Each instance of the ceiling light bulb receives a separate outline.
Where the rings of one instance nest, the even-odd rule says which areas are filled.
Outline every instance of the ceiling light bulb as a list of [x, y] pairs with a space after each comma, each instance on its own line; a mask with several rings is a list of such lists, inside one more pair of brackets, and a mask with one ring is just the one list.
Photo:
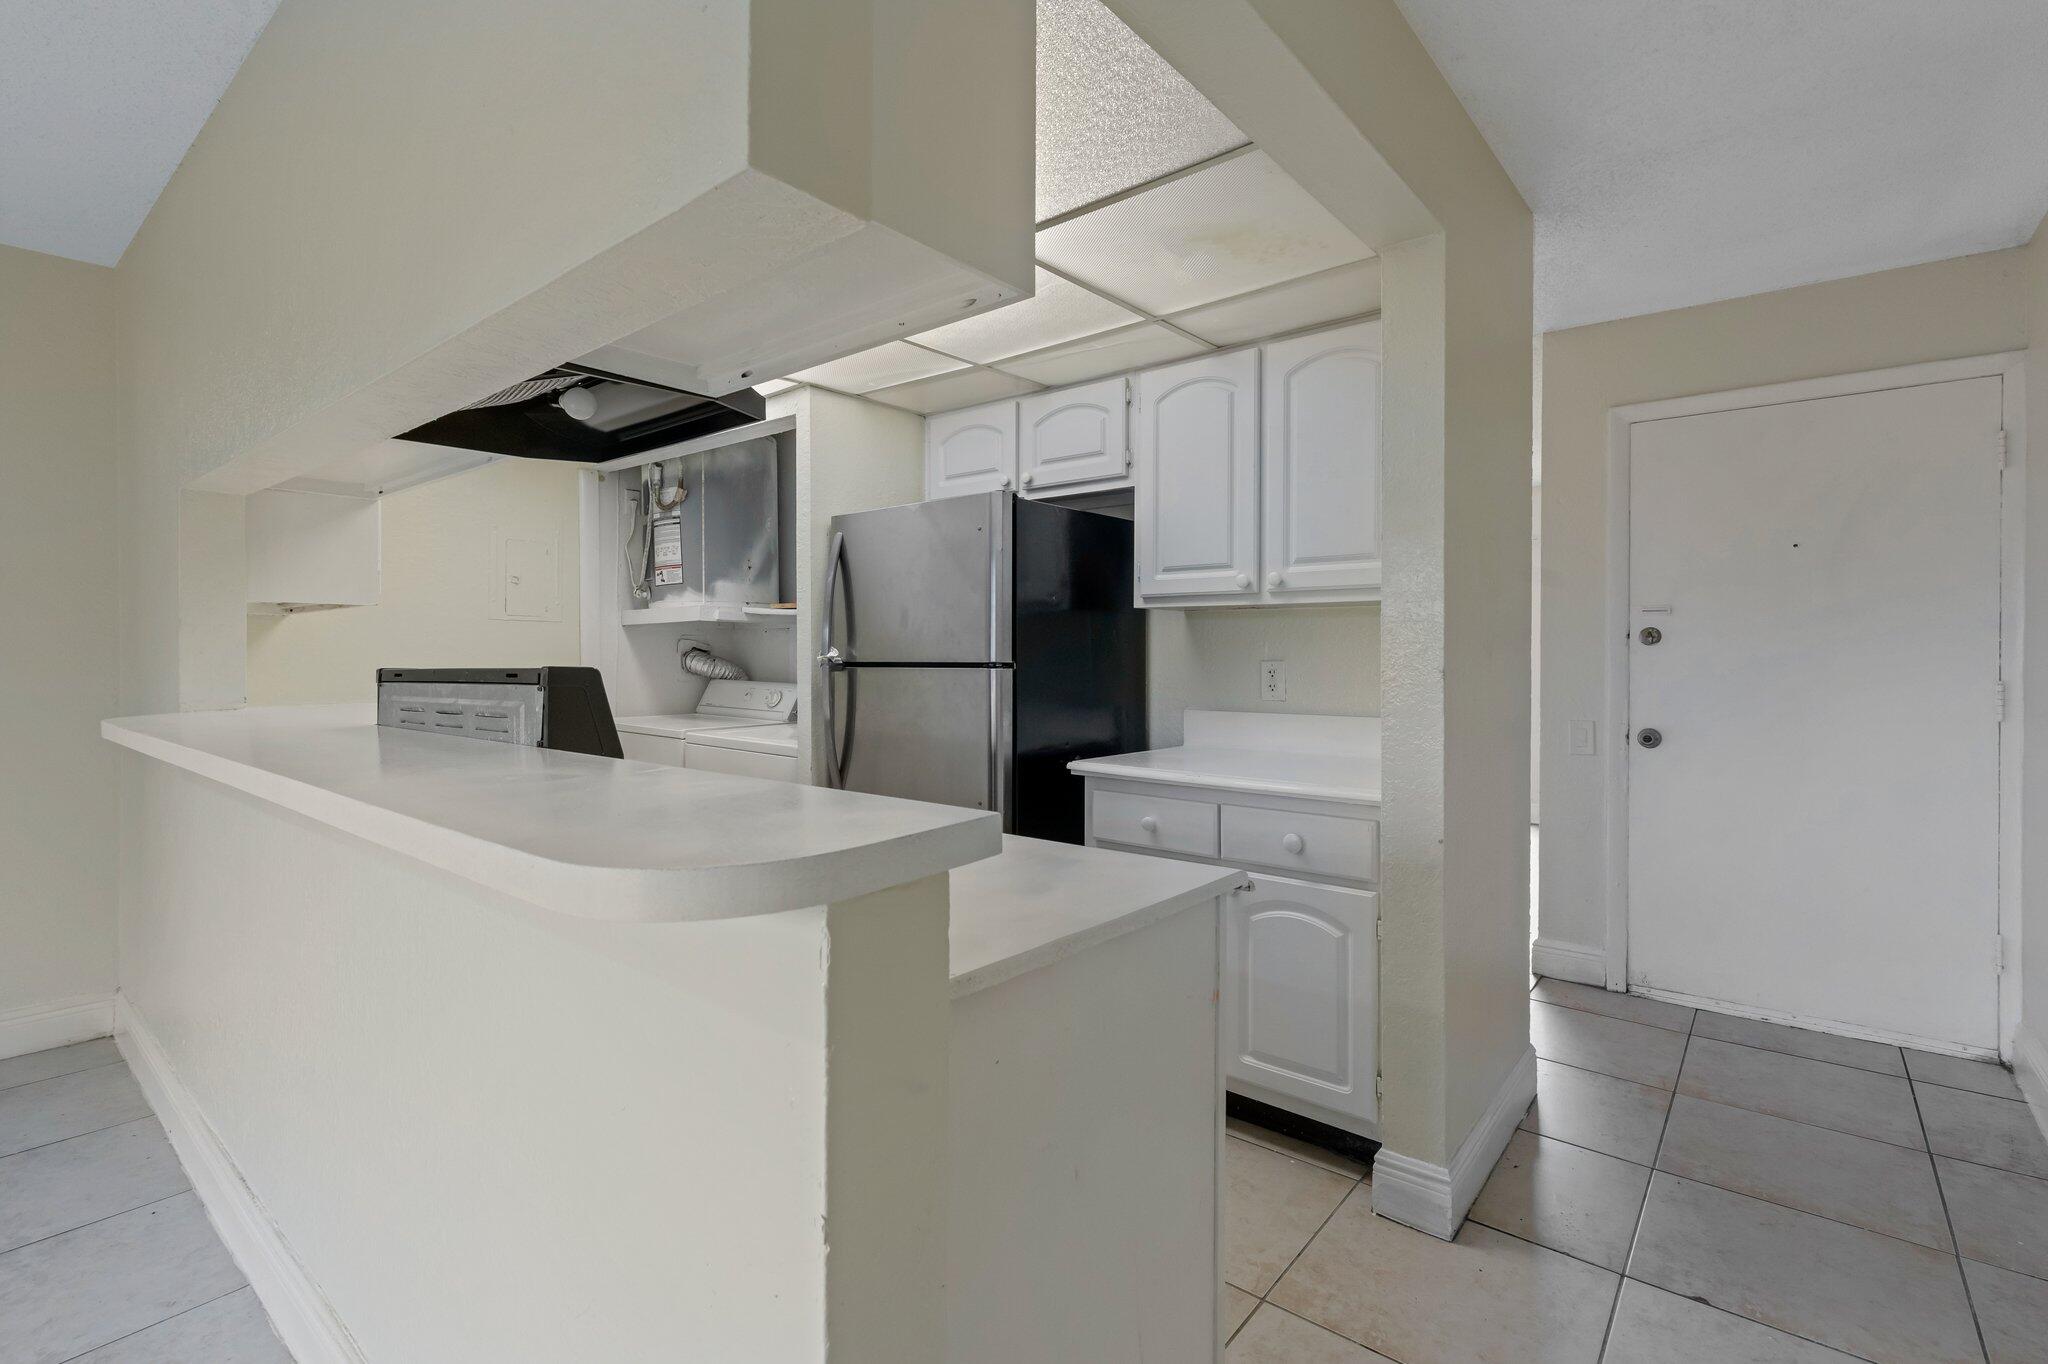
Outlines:
[[587, 421], [596, 415], [598, 403], [594, 394], [588, 388], [579, 387], [566, 390], [557, 399], [558, 406], [565, 414], [578, 421]]

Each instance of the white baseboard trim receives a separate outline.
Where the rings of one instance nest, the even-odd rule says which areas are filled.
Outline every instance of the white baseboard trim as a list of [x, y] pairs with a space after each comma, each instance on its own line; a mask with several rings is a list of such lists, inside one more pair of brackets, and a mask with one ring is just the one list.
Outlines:
[[145, 1022], [125, 999], [117, 997], [113, 1005], [116, 1040], [167, 1134], [188, 1178], [235, 1262], [249, 1280], [284, 1344], [299, 1364], [365, 1364], [365, 1358], [239, 1172], [232, 1159], [174, 1071]]
[[112, 995], [85, 995], [0, 1012], [0, 1060], [111, 1035], [114, 1030], [114, 1004]]
[[1604, 987], [1606, 983], [1606, 952], [1604, 947], [1589, 947], [1539, 937], [1531, 946], [1531, 961], [1534, 974], [1574, 982]]
[[1446, 1240], [1452, 1239], [1536, 1095], [1536, 1056], [1531, 1048], [1511, 1067], [1485, 1113], [1462, 1142], [1448, 1167], [1405, 1156], [1384, 1147], [1374, 1158], [1372, 1183], [1374, 1213]]
[[1952, 1043], [1947, 1041], [1848, 1023], [1821, 1017], [1761, 1008], [1683, 992], [1632, 984], [1627, 993], [1659, 1001], [1792, 1027], [1967, 1059], [1997, 1062], [2001, 1059], [1995, 1050]]
[[2017, 1080], [2037, 1124], [2048, 1139], [2048, 1041], [2022, 1021], [2013, 1038], [2013, 1066]]

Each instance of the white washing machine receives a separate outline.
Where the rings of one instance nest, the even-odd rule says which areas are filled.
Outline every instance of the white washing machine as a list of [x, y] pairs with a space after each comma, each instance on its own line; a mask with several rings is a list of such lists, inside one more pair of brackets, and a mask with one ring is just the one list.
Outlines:
[[687, 764], [689, 768], [792, 782], [799, 780], [797, 727], [792, 721], [773, 724], [715, 728], [693, 732], [686, 741]]
[[788, 729], [792, 743], [790, 770], [794, 776], [794, 716], [797, 692], [794, 683], [747, 681], [710, 681], [695, 712], [616, 718], [615, 723], [625, 758], [682, 767], [699, 765], [689, 755], [689, 739], [728, 729], [749, 728]]

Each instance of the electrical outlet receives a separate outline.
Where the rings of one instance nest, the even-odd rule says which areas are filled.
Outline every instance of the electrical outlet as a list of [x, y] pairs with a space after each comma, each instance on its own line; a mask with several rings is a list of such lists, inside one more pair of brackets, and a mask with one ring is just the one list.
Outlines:
[[1261, 699], [1268, 702], [1284, 701], [1286, 697], [1284, 662], [1279, 660], [1266, 660], [1261, 663]]
[[1573, 720], [1568, 723], [1568, 751], [1571, 756], [1592, 756], [1595, 752], [1595, 727], [1590, 720]]

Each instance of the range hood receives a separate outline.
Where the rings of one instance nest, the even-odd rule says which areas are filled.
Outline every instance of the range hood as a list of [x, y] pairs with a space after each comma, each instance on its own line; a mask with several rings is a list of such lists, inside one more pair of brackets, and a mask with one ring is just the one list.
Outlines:
[[659, 448], [763, 420], [766, 400], [752, 388], [740, 388], [716, 398], [578, 363], [567, 363], [401, 434], [399, 439], [494, 454], [582, 463], [598, 463]]

